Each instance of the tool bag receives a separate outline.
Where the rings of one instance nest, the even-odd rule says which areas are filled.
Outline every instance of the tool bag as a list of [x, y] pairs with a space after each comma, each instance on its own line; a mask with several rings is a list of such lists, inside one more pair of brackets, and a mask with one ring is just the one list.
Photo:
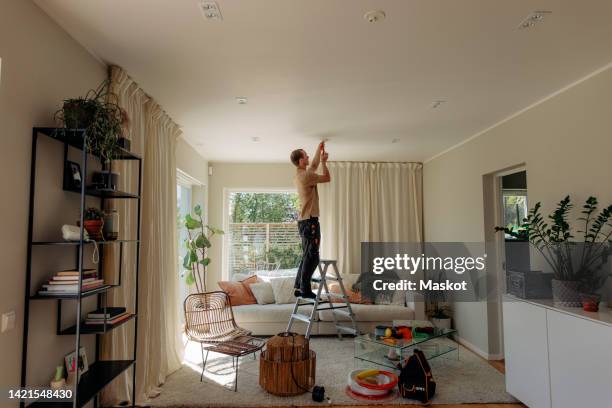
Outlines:
[[424, 403], [429, 403], [435, 393], [436, 385], [429, 365], [422, 351], [415, 349], [413, 355], [408, 358], [402, 368], [399, 377], [399, 388], [401, 395], [405, 398], [418, 400]]

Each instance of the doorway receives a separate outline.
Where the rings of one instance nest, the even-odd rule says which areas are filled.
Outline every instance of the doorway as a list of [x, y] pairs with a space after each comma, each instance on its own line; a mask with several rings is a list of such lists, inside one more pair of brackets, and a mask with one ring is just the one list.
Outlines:
[[[528, 211], [527, 172], [523, 164], [485, 175], [483, 179], [485, 238], [488, 258], [487, 267], [487, 274], [488, 300], [487, 305], [489, 360], [504, 360], [503, 322], [502, 305], [503, 297], [506, 292], [506, 270], [525, 270], [529, 268], [529, 247], [526, 242], [525, 231], [522, 225]], [[496, 231], [496, 227], [506, 227], [508, 232]]]

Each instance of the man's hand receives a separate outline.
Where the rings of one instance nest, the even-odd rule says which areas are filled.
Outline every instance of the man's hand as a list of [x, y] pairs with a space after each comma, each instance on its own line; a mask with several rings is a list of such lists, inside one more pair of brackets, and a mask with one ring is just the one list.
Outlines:
[[320, 151], [323, 153], [325, 152], [325, 141], [321, 141], [319, 144], [318, 149]]
[[322, 156], [322, 162], [325, 163], [328, 161], [328, 156], [330, 155], [326, 152], [324, 152]]

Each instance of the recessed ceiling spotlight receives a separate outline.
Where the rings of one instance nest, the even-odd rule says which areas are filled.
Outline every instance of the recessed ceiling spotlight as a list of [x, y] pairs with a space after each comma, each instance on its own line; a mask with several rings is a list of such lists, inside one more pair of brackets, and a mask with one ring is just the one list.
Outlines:
[[382, 10], [371, 10], [373, 11], [369, 11], [364, 15], [364, 19], [370, 23], [376, 23], [381, 21], [385, 19], [386, 15], [384, 11]]
[[391, 142], [391, 143], [395, 143], [394, 144], [399, 142], [401, 140], [398, 138], [393, 138]]
[[434, 101], [431, 106], [432, 109], [436, 109], [440, 107], [441, 106], [446, 103], [446, 100], [440, 99]]
[[247, 104], [248, 100], [246, 97], [237, 97], [235, 98], [237, 103], [243, 105]]
[[222, 21], [223, 19], [220, 9], [217, 2], [208, 0], [200, 0], [199, 5], [202, 13], [205, 19], [215, 21]]
[[546, 10], [533, 11], [529, 16], [528, 16], [519, 24], [518, 29], [525, 29], [533, 27], [537, 23], [543, 21], [545, 16], [553, 12]]
[[258, 137], [253, 137], [250, 139], [254, 142], [259, 142], [260, 140], [260, 138]]

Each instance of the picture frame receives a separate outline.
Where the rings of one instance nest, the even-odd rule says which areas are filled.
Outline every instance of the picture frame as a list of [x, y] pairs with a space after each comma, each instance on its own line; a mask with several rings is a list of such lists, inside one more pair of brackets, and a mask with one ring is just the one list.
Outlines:
[[64, 359], [66, 371], [67, 375], [69, 379], [73, 378], [76, 374], [77, 364], [79, 369], [79, 377], [86, 373], [89, 369], [87, 357], [86, 352], [84, 347], [80, 347], [77, 360], [76, 350], [66, 355]]
[[64, 178], [64, 188], [70, 190], [75, 190], [80, 189], [83, 182], [83, 178], [80, 167], [79, 163], [74, 162], [70, 161], [65, 161]]

